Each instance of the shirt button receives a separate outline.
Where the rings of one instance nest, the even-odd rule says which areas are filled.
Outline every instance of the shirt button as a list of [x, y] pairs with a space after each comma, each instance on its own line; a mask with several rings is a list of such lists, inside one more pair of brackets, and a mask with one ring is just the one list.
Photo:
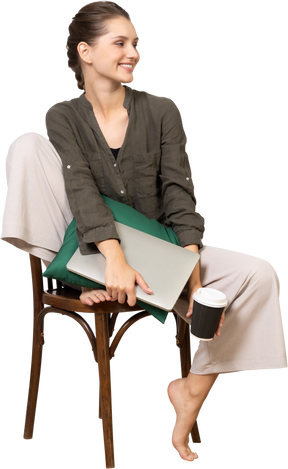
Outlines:
[[120, 193], [123, 194], [124, 194], [124, 190], [121, 190]]
[[186, 179], [188, 182], [190, 178], [188, 177]]
[[115, 163], [114, 166], [115, 167], [118, 165]]
[[71, 165], [67, 165], [67, 169], [70, 169], [71, 167]]

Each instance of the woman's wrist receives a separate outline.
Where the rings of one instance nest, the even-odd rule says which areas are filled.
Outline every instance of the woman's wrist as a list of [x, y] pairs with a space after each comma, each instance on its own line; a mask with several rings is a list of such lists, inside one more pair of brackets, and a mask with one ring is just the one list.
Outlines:
[[117, 258], [125, 260], [125, 257], [119, 242], [117, 239], [107, 239], [109, 240], [98, 241], [100, 242], [95, 242], [95, 244], [99, 250], [104, 256], [107, 260], [114, 260]]
[[[195, 292], [198, 288], [201, 288], [200, 269], [200, 260], [199, 260], [194, 269], [187, 283], [189, 296]], [[186, 249], [194, 252], [199, 253], [198, 245], [188, 245], [184, 247]]]

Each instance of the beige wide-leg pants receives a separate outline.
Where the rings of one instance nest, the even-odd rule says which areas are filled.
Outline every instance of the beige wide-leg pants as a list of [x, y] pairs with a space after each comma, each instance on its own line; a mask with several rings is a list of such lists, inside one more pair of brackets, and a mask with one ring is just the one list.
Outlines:
[[[226, 318], [222, 328], [220, 337], [208, 342], [200, 341], [199, 347], [194, 357], [191, 372], [198, 374], [219, 373], [244, 370], [287, 367], [287, 362], [279, 302], [279, 283], [276, 273], [269, 263], [261, 259], [222, 249], [205, 246], [200, 253], [201, 280], [203, 286], [208, 286], [223, 291], [227, 297]], [[46, 138], [30, 132], [18, 138], [10, 147], [7, 160], [8, 191], [3, 222], [2, 239], [46, 261], [51, 262], [61, 247], [65, 232], [73, 217], [68, 203], [63, 180], [61, 159], [52, 145]], [[175, 308], [183, 317], [186, 313], [188, 302], [180, 299]]]

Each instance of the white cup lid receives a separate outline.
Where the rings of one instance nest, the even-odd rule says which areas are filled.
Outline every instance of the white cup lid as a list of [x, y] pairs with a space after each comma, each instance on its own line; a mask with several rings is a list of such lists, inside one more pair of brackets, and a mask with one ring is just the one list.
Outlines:
[[217, 307], [223, 307], [227, 306], [227, 300], [225, 294], [218, 290], [210, 288], [199, 288], [193, 295], [194, 300], [198, 301], [197, 302], [206, 306]]

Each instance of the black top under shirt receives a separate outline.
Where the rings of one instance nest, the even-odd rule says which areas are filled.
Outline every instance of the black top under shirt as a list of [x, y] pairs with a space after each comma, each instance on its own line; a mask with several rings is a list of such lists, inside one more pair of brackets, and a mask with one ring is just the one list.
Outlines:
[[120, 148], [116, 149], [112, 148], [110, 148], [111, 151], [116, 161]]

